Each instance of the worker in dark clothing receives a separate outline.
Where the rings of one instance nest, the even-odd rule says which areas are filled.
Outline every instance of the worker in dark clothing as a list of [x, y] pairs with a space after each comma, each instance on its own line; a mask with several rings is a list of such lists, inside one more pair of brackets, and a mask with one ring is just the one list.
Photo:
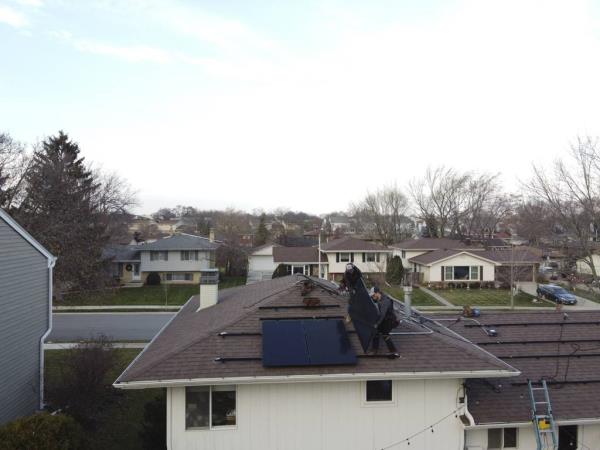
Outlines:
[[340, 287], [352, 293], [355, 287], [358, 280], [362, 278], [362, 274], [359, 268], [352, 263], [348, 263], [342, 280], [341, 279]]
[[388, 296], [384, 295], [378, 287], [371, 288], [371, 297], [379, 309], [379, 318], [376, 326], [378, 331], [373, 339], [372, 344], [373, 351], [377, 353], [379, 349], [379, 343], [380, 335], [382, 335], [385, 342], [390, 353], [396, 354], [397, 350], [389, 333], [399, 324], [397, 317], [394, 311], [392, 300]]

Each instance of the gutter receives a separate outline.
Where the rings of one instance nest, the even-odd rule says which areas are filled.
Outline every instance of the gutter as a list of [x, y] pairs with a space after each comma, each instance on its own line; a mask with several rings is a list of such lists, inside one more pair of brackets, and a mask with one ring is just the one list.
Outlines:
[[120, 382], [117, 380], [112, 387], [123, 389], [137, 389], [171, 387], [179, 387], [195, 385], [257, 384], [268, 384], [302, 382], [328, 382], [361, 381], [379, 379], [408, 380], [421, 379], [490, 378], [503, 378], [517, 376], [521, 373], [505, 370], [486, 370], [482, 371], [462, 371], [440, 372], [392, 372], [370, 373], [351, 373], [308, 375], [260, 376], [176, 379]]
[[[514, 427], [521, 428], [528, 427], [532, 426], [532, 421], [526, 422], [498, 422], [482, 424], [476, 424], [470, 425], [463, 427], [467, 430], [482, 430], [503, 427]], [[600, 418], [584, 418], [580, 419], [575, 419], [555, 420], [556, 426], [571, 425], [595, 425], [600, 424]]]
[[49, 306], [48, 317], [48, 328], [47, 330], [40, 339], [40, 364], [39, 383], [40, 387], [39, 398], [39, 408], [41, 411], [44, 407], [44, 356], [44, 342], [52, 331], [52, 315], [53, 271], [56, 261], [56, 257], [52, 257], [48, 259], [48, 302]]

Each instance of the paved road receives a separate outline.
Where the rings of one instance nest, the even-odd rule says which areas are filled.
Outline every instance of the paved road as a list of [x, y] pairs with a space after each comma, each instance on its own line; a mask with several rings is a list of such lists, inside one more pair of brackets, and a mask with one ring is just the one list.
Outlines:
[[53, 313], [53, 329], [47, 341], [65, 341], [70, 342], [88, 339], [103, 334], [115, 341], [149, 341], [174, 314], [165, 312], [151, 313]]

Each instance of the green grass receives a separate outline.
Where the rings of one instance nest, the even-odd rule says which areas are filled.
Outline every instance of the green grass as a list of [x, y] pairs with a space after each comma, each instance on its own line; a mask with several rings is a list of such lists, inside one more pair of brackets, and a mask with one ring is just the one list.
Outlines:
[[[165, 393], [163, 389], [119, 390], [109, 387], [116, 400], [110, 403], [107, 409], [102, 412], [102, 418], [94, 431], [86, 431], [86, 449], [95, 450], [114, 450], [121, 449], [142, 450], [142, 445], [138, 434], [142, 428], [144, 405], [158, 397], [164, 397]], [[45, 383], [47, 389], [61, 382], [59, 368], [68, 354], [68, 350], [46, 350], [45, 355]], [[118, 363], [108, 375], [105, 381], [107, 385], [111, 384], [142, 349], [115, 349], [118, 356]]]
[[[443, 297], [456, 306], [510, 306], [510, 291], [506, 289], [441, 289], [434, 291], [438, 294]], [[544, 301], [533, 303], [534, 296], [521, 292], [514, 297], [514, 306], [525, 307], [525, 306], [538, 307], [548, 307], [552, 305]]]
[[[411, 302], [413, 306], [441, 306], [441, 304], [429, 295], [420, 289], [416, 288], [413, 288]], [[402, 301], [404, 300], [404, 294], [403, 287], [394, 285], [390, 287], [385, 287], [384, 290], [395, 298]]]
[[[109, 305], [170, 305], [175, 306], [184, 304], [192, 295], [196, 295], [199, 290], [198, 285], [170, 285], [165, 284], [158, 286], [147, 286], [128, 288], [110, 289], [85, 293], [67, 294], [62, 301], [56, 300], [53, 305], [57, 306]], [[245, 284], [245, 277], [224, 277], [219, 284], [219, 289], [223, 289], [240, 285]]]

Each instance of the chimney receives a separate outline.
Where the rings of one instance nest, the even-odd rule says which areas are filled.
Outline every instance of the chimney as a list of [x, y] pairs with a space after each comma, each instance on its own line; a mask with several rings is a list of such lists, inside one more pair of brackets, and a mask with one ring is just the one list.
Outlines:
[[200, 275], [199, 298], [199, 306], [197, 311], [216, 305], [218, 302], [218, 283], [219, 273], [217, 268], [213, 270], [208, 270], [202, 271]]
[[214, 228], [211, 227], [209, 230], [209, 240], [210, 242], [214, 242], [215, 241], [215, 237]]

